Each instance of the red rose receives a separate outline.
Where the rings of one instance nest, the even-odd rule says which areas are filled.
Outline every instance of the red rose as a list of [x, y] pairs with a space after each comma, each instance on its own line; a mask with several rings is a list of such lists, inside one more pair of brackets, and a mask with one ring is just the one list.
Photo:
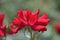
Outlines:
[[[39, 11], [39, 8], [36, 12], [32, 12], [29, 10], [22, 10], [22, 9], [17, 12], [17, 17], [14, 19], [12, 24], [16, 27], [15, 29], [14, 28], [12, 28], [9, 30], [13, 30], [12, 29], [15, 31], [15, 30], [17, 27], [18, 29], [17, 30], [21, 30], [24, 26], [30, 26], [32, 30], [39, 31], [46, 31], [47, 30], [46, 25], [49, 23], [50, 19], [49, 19], [47, 14], [45, 13], [40, 17], [38, 17], [40, 9]], [[17, 32], [19, 31], [16, 31]], [[15, 33], [15, 32], [14, 32], [14, 33]]]
[[4, 16], [6, 16], [4, 14], [0, 14], [0, 37], [1, 37], [5, 36], [6, 31], [6, 27], [7, 26], [3, 25]]
[[59, 34], [60, 36], [60, 23], [57, 23], [53, 26], [55, 26], [55, 29], [58, 35]]

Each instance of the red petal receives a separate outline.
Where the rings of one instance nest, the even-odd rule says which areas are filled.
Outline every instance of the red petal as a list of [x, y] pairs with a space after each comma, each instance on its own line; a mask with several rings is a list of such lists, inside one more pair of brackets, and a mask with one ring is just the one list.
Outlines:
[[0, 14], [0, 26], [2, 26], [5, 14]]
[[23, 16], [23, 10], [22, 9], [18, 11], [17, 14], [17, 18], [22, 18]]
[[22, 27], [21, 25], [19, 26], [17, 26], [13, 24], [10, 25], [10, 29], [8, 33], [8, 34], [12, 34], [17, 33], [20, 29], [21, 31]]
[[40, 12], [40, 9], [39, 9], [35, 12], [33, 12], [33, 15], [37, 15], [38, 16]]
[[50, 21], [50, 19], [38, 19], [38, 24], [46, 26]]
[[34, 30], [37, 31], [46, 31], [47, 30], [45, 26], [38, 25], [31, 28]]
[[29, 19], [29, 24], [31, 25], [35, 24], [38, 20], [38, 18], [39, 10], [34, 13], [32, 13]]
[[19, 28], [14, 28], [16, 29], [10, 29], [8, 33], [11, 34], [17, 33]]
[[42, 19], [48, 19], [48, 15], [45, 13], [39, 18]]
[[6, 25], [4, 25], [0, 27], [1, 30], [5, 32], [6, 32]]
[[23, 17], [26, 22], [27, 20], [28, 14], [26, 9], [25, 11], [24, 9], [23, 13]]
[[5, 34], [1, 29], [0, 31], [0, 37], [4, 37], [5, 35]]
[[55, 25], [55, 29], [59, 36], [60, 34], [60, 23], [56, 23]]
[[21, 24], [21, 20], [20, 20], [16, 18], [15, 18], [13, 22], [15, 25], [20, 25]]

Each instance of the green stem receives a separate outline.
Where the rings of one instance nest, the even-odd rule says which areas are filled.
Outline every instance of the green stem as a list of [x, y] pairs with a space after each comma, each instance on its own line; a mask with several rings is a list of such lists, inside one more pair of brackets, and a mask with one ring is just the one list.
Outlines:
[[32, 30], [29, 26], [28, 29], [29, 33], [30, 31], [30, 40], [33, 40]]
[[6, 40], [6, 35], [5, 38], [2, 40]]
[[30, 40], [33, 40], [32, 34], [32, 30], [30, 33]]
[[39, 33], [37, 32], [35, 32], [33, 36], [33, 40], [38, 40], [39, 38]]

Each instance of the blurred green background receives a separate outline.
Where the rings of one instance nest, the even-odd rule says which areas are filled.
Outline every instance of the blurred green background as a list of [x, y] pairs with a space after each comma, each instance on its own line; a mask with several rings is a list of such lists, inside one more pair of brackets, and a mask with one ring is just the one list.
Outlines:
[[[50, 21], [49, 25], [47, 25], [47, 29], [49, 29], [45, 32], [43, 33], [40, 33], [39, 40], [60, 40], [60, 37], [55, 33], [54, 26], [55, 21], [60, 21], [60, 0], [0, 0], [0, 13], [5, 13], [6, 14], [5, 19], [5, 23], [7, 23], [7, 24], [11, 22], [12, 22], [13, 19], [16, 15], [18, 10], [21, 9], [28, 9], [32, 11], [36, 11], [38, 9], [42, 10], [40, 12], [41, 16], [44, 12], [47, 12], [50, 19], [51, 19], [51, 23]], [[22, 30], [20, 31], [22, 32], [18, 32], [18, 33], [13, 35], [9, 35], [7, 36], [7, 40], [29, 40], [29, 33], [28, 32], [24, 32], [26, 33], [25, 37], [23, 34], [24, 34]], [[38, 37], [37, 36], [37, 38], [38, 38]], [[35, 38], [35, 40], [36, 40], [36, 39]]]

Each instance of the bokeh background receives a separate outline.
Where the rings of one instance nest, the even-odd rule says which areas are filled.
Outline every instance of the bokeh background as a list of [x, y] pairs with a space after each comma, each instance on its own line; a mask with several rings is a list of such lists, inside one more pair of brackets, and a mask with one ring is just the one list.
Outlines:
[[[36, 38], [38, 38], [34, 40], [40, 39], [38, 40], [60, 40], [60, 36], [57, 35], [54, 29], [54, 24], [56, 21], [60, 21], [60, 0], [0, 0], [0, 13], [2, 13], [6, 14], [5, 19], [5, 24], [7, 24], [11, 23], [14, 17], [16, 17], [17, 11], [20, 9], [24, 9], [24, 10], [28, 9], [32, 11], [37, 11], [35, 10], [40, 9], [40, 15], [41, 15], [45, 12], [46, 12], [51, 20], [49, 24], [48, 26], [47, 24], [47, 31], [43, 33], [40, 33], [39, 38], [37, 33], [36, 36], [37, 34]], [[16, 34], [12, 35], [7, 35], [7, 36], [6, 40], [29, 40], [30, 36], [28, 32], [26, 31], [24, 36], [24, 30], [22, 30], [20, 31]]]

